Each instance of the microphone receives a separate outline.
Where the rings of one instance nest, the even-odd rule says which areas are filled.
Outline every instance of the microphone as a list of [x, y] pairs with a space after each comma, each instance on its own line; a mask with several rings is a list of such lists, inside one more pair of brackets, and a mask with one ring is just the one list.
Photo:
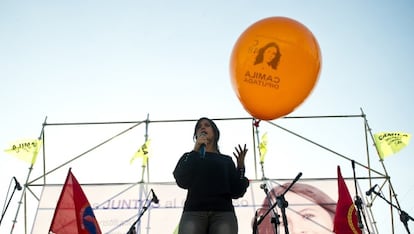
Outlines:
[[[201, 154], [201, 158], [204, 158], [205, 157], [206, 145], [207, 144], [202, 143], [200, 146], [199, 151], [200, 156]], [[205, 136], [206, 134], [203, 132], [202, 132], [199, 137], [201, 136]]]
[[301, 173], [300, 171], [293, 181], [293, 183], [295, 183], [299, 180], [302, 175], [302, 171]]
[[200, 154], [203, 159], [205, 156], [205, 150], [206, 146], [203, 142], [203, 144], [201, 144], [199, 151]]
[[366, 192], [367, 197], [368, 196], [372, 195], [371, 194], [375, 189], [378, 185], [379, 184], [376, 184]]
[[263, 182], [260, 186], [261, 190], [262, 188], [267, 195], [268, 193], [268, 189], [266, 184], [264, 183]]
[[20, 184], [17, 180], [17, 178], [13, 176], [13, 178], [15, 182], [16, 189], [20, 191], [21, 189], [22, 191], [22, 188]]
[[151, 188], [152, 197], [152, 201], [156, 204], [160, 203], [159, 202], [159, 199], [158, 198], [155, 194], [154, 190], [152, 189]]

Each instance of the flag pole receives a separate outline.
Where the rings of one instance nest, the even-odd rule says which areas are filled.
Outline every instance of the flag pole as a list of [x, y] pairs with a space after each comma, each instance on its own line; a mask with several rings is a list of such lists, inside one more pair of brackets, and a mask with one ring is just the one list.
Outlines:
[[[32, 172], [34, 163], [35, 163], [33, 159], [32, 158], [31, 166], [30, 164], [29, 170], [27, 175], [26, 180], [23, 186], [23, 190], [21, 194], [20, 201], [19, 199], [17, 210], [14, 218], [12, 222], [13, 222], [10, 232], [10, 234], [12, 234], [14, 230], [15, 224], [17, 223], [17, 219], [23, 199], [25, 196], [26, 191], [30, 176]], [[39, 140], [43, 138], [44, 129], [44, 125], [43, 123], [40, 134], [38, 138]], [[37, 157], [38, 151], [38, 150], [33, 153], [33, 158], [36, 157]], [[27, 233], [27, 230], [25, 230], [25, 233]], [[46, 116], [45, 120], [45, 122], [47, 118]]]
[[[41, 140], [42, 138], [42, 154], [43, 170], [43, 174], [45, 175], [46, 173], [46, 162], [45, 147], [45, 143], [44, 139], [45, 139], [44, 129], [47, 123], [47, 116], [46, 116], [42, 125]], [[45, 185], [46, 183], [46, 175], [45, 177], [44, 175], [43, 182]]]
[[[252, 123], [252, 131], [253, 141], [252, 139], [253, 144], [253, 148], [256, 149], [255, 140], [255, 135], [256, 125], [258, 124], [256, 120], [253, 117], [252, 121], [253, 125]], [[257, 163], [256, 150], [253, 151], [254, 157], [254, 166], [255, 176], [256, 180], [258, 178], [257, 173], [258, 173], [257, 170]]]
[[[147, 189], [144, 186], [145, 182], [144, 178], [145, 174], [145, 171], [147, 171], [147, 182], [149, 182], [149, 157], [143, 157], [142, 164], [142, 168], [141, 179], [139, 189], [139, 200], [142, 201], [143, 196], [145, 192], [143, 191]], [[130, 228], [128, 232], [129, 233], [141, 233], [141, 222], [140, 218], [138, 218], [138, 219]], [[145, 136], [145, 141], [143, 142], [147, 142], [148, 138], [149, 115], [147, 112], [147, 118], [145, 122], [146, 126], [145, 129], [145, 133], [144, 138]], [[146, 207], [142, 205], [142, 202], [140, 202], [139, 205], [139, 211], [145, 208]], [[137, 231], [139, 232], [132, 232], [133, 230]], [[138, 216], [142, 215], [138, 214]]]
[[[145, 142], [149, 141], [148, 140], [148, 136], [150, 135], [148, 135], [149, 119], [149, 115], [147, 112], [147, 118], [145, 124], [146, 124], [145, 137]], [[150, 175], [149, 174], [149, 157], [146, 157], [146, 162], [147, 178], [147, 182], [149, 182]]]
[[257, 145], [259, 148], [259, 155], [261, 167], [262, 176], [262, 180], [266, 180], [265, 174], [264, 171], [264, 164], [263, 160], [261, 160], [262, 157], [260, 149], [260, 144], [259, 133], [259, 129], [258, 131], [260, 120], [257, 120], [253, 119], [253, 126], [255, 127], [255, 131], [256, 135]]
[[[390, 191], [390, 195], [389, 193], [391, 199], [394, 198], [396, 202], [396, 208], [399, 210], [401, 210], [399, 202], [396, 195], [393, 187], [391, 181], [390, 177], [385, 166], [384, 161], [380, 156], [377, 145], [375, 142], [375, 140], [373, 134], [366, 118], [366, 116], [362, 110], [361, 108], [361, 112], [363, 113], [363, 116], [366, 128], [370, 136], [376, 150], [377, 154], [380, 159], [379, 161], [383, 168], [385, 175], [386, 181], [388, 181]], [[394, 218], [392, 206], [390, 206], [391, 219], [392, 229], [392, 233], [394, 233]], [[372, 199], [370, 204], [368, 205], [371, 206], [372, 206], [373, 200], [374, 202], [376, 196], [375, 195]], [[371, 180], [370, 182], [370, 187], [372, 187]]]

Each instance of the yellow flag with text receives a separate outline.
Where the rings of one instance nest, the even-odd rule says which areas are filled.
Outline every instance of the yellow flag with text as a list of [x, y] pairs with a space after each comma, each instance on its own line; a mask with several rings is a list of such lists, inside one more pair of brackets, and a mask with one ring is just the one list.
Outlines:
[[10, 144], [8, 148], [4, 150], [6, 152], [28, 163], [34, 164], [36, 161], [39, 150], [41, 146], [42, 142], [40, 139], [21, 139], [15, 141], [11, 143]]
[[382, 132], [374, 134], [374, 139], [379, 155], [380, 158], [383, 159], [388, 156], [394, 154], [398, 152], [406, 146], [408, 145], [411, 137], [411, 134], [402, 132]]
[[267, 132], [262, 135], [261, 140], [259, 144], [260, 161], [260, 163], [263, 163], [264, 161], [265, 156], [267, 152], [267, 145], [268, 141]]
[[138, 150], [133, 156], [130, 161], [130, 164], [132, 164], [134, 160], [140, 157], [142, 157], [142, 166], [146, 166], [147, 164], [149, 153], [150, 140], [148, 139]]

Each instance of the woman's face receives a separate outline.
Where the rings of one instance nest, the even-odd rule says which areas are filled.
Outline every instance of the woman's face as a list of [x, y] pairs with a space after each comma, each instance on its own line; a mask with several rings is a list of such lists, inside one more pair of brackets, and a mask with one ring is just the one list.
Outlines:
[[272, 61], [276, 56], [277, 50], [276, 48], [272, 46], [272, 47], [267, 48], [264, 52], [263, 57], [264, 62], [268, 63]]
[[[300, 233], [307, 234], [311, 234], [332, 233], [333, 227], [333, 221], [329, 213], [325, 209], [309, 200], [295, 193], [291, 192], [287, 192], [285, 195], [285, 199], [289, 204], [286, 210], [286, 217], [287, 215], [289, 233], [295, 234]], [[280, 233], [284, 233], [283, 219], [280, 219], [281, 224], [280, 227]]]
[[199, 136], [203, 134], [206, 136], [209, 141], [211, 141], [213, 140], [215, 136], [214, 135], [214, 131], [212, 126], [210, 122], [206, 119], [203, 119], [197, 124], [196, 129], [196, 136]]

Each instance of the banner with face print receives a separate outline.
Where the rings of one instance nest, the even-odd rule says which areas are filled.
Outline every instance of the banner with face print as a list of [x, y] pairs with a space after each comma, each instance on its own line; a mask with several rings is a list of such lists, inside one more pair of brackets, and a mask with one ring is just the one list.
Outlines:
[[[296, 230], [311, 230], [317, 233], [332, 233], [334, 214], [338, 197], [337, 179], [333, 178], [321, 180], [316, 179], [299, 181], [289, 188], [289, 180], [253, 180], [250, 185], [245, 195], [241, 198], [233, 201], [238, 221], [240, 234], [251, 234], [256, 213], [258, 219], [262, 219], [258, 227], [261, 233], [274, 233], [271, 220], [276, 214], [280, 215], [280, 229], [284, 229], [286, 225], [292, 234]], [[143, 207], [148, 206], [136, 228], [143, 233], [172, 233], [176, 230], [183, 208], [186, 196], [186, 190], [180, 189], [173, 181], [163, 183], [112, 184], [82, 185], [83, 190], [87, 196], [96, 218], [103, 233], [120, 234], [125, 234], [137, 219]], [[43, 190], [33, 228], [32, 233], [47, 233], [62, 187], [58, 185], [45, 185]], [[281, 194], [288, 205], [285, 210], [287, 224], [283, 223], [281, 208], [275, 203], [281, 201]], [[150, 202], [152, 188], [159, 199], [159, 203]], [[352, 180], [346, 180], [351, 195], [355, 193]], [[268, 189], [268, 195], [264, 192]]]

